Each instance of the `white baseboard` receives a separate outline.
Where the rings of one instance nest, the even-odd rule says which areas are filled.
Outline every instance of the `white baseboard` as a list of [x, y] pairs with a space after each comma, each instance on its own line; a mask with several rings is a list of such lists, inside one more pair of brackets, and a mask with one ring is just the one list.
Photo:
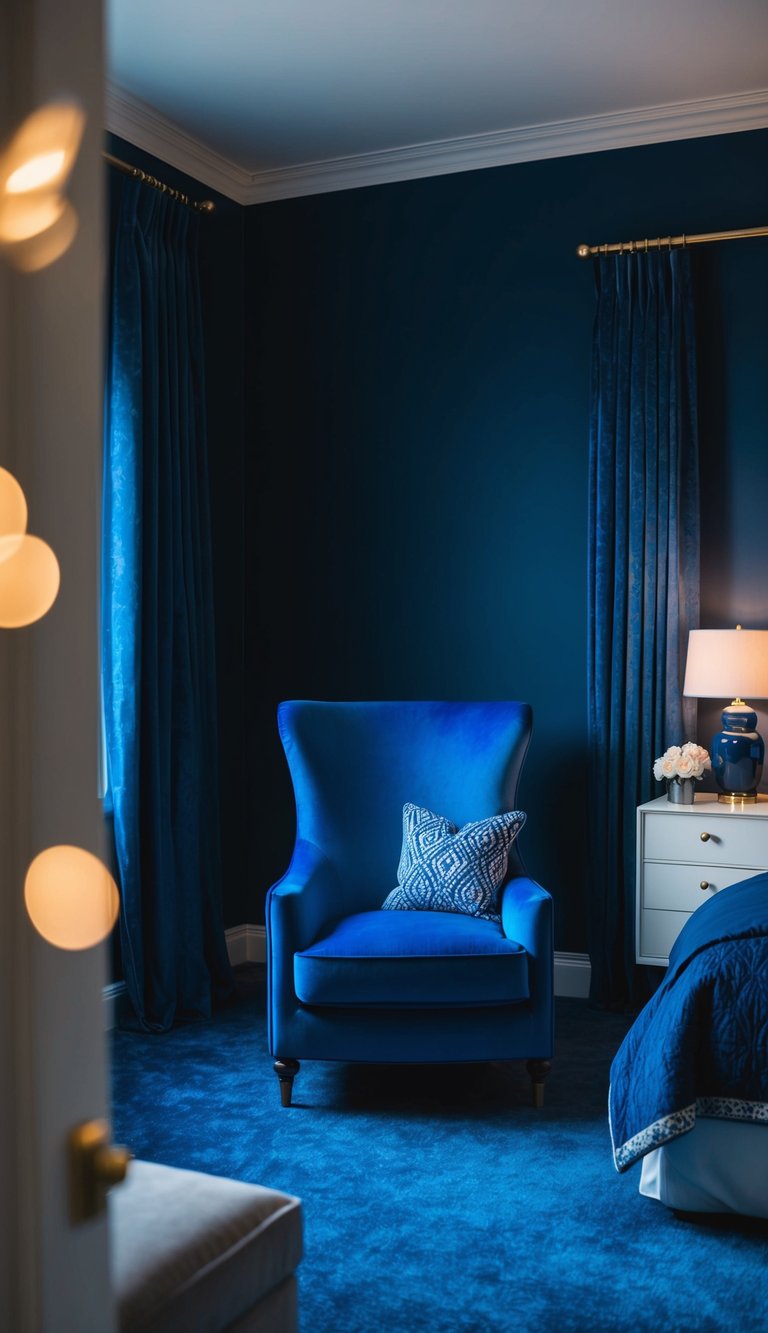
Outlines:
[[126, 994], [126, 986], [123, 980], [106, 985], [102, 990], [104, 1031], [111, 1031], [116, 1025], [116, 1017], [117, 1009], [121, 999]]
[[243, 924], [227, 929], [225, 933], [230, 963], [233, 968], [247, 963], [266, 963], [266, 931], [264, 925]]
[[[230, 964], [235, 967], [248, 963], [264, 963], [266, 959], [266, 934], [264, 926], [245, 924], [225, 930], [225, 936]], [[109, 1031], [115, 1028], [118, 1009], [126, 994], [126, 986], [124, 980], [108, 984], [102, 990], [104, 1025], [104, 1030]]]
[[[556, 996], [585, 999], [589, 997], [591, 967], [588, 955], [579, 953], [556, 952], [554, 956], [554, 988]], [[266, 963], [266, 931], [263, 925], [243, 924], [226, 930], [225, 935], [230, 963], [234, 968], [247, 963]], [[119, 1000], [125, 991], [125, 982], [117, 982], [105, 987], [103, 992], [105, 1031], [115, 1027], [115, 1011]]]
[[556, 952], [554, 956], [554, 991], [556, 996], [585, 999], [589, 997], [591, 974], [591, 967], [589, 955], [580, 953]]

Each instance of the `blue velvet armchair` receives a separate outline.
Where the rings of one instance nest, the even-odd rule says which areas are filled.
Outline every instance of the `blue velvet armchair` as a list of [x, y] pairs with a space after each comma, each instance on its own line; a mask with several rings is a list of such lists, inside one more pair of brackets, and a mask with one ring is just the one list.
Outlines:
[[516, 841], [510, 847], [507, 879], [501, 892], [501, 924], [456, 912], [380, 910], [397, 881], [404, 804], [410, 801], [447, 817], [458, 826], [515, 808], [520, 771], [531, 739], [531, 706], [517, 702], [380, 702], [334, 703], [295, 701], [279, 705], [279, 728], [294, 787], [297, 821], [295, 849], [286, 875], [270, 889], [266, 907], [269, 1045], [284, 1107], [291, 1104], [293, 1081], [302, 1059], [397, 1064], [527, 1060], [535, 1105], [540, 1106], [553, 1046], [553, 933], [551, 896], [526, 875]]

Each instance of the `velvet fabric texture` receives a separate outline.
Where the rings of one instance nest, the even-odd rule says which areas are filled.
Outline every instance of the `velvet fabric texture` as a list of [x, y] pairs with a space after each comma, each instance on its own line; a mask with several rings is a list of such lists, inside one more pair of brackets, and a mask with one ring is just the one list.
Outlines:
[[121, 892], [120, 939], [126, 987], [139, 1024], [150, 1031], [164, 1031], [177, 1020], [210, 1015], [214, 994], [232, 984], [223, 933], [217, 780], [216, 693], [202, 328], [196, 253], [197, 219], [191, 210], [151, 188], [113, 172], [111, 297], [103, 500], [102, 647], [108, 810], [113, 815], [115, 851]]
[[690, 257], [684, 250], [657, 254], [606, 256], [596, 262], [597, 304], [594, 331], [590, 444], [588, 701], [590, 780], [590, 944], [593, 1001], [604, 1005], [633, 999], [635, 988], [634, 900], [636, 806], [658, 794], [652, 772], [653, 761], [670, 745], [692, 738], [693, 714], [684, 715], [682, 687], [688, 631], [697, 626], [699, 610], [699, 501], [694, 310]]
[[[400, 844], [403, 806], [410, 800], [442, 813], [458, 826], [515, 808], [518, 779], [531, 734], [531, 707], [517, 702], [407, 702], [333, 703], [294, 701], [280, 705], [279, 724], [296, 796], [297, 838], [290, 868], [267, 896], [267, 935], [270, 1051], [278, 1058], [392, 1062], [422, 1062], [549, 1058], [552, 1049], [553, 977], [552, 903], [549, 895], [525, 874], [517, 839], [510, 848], [506, 881], [501, 890], [501, 926], [458, 913], [381, 911]], [[460, 990], [461, 952], [470, 977], [485, 963], [490, 973], [481, 994], [476, 980]], [[413, 1001], [404, 1005], [395, 973], [401, 972]], [[410, 931], [416, 944], [404, 947], [402, 934]], [[418, 955], [423, 955], [423, 977], [417, 981]], [[342, 977], [351, 983], [343, 1004]], [[452, 983], [456, 1003], [445, 1004]]]
[[294, 973], [296, 995], [303, 1004], [355, 1006], [380, 1005], [388, 1008], [405, 1006], [426, 1007], [514, 1003], [528, 998], [528, 960], [524, 947], [506, 938], [499, 925], [473, 917], [468, 925], [462, 914], [430, 911], [383, 911], [362, 913], [347, 917], [309, 949], [295, 954]]

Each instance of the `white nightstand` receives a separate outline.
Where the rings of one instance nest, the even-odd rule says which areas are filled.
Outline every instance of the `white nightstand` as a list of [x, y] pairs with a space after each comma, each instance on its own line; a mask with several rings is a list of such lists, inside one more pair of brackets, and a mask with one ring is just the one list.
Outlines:
[[639, 806], [637, 813], [636, 962], [667, 967], [671, 947], [691, 913], [715, 892], [768, 869], [768, 797], [759, 797], [757, 804], [720, 805], [715, 794], [696, 794], [694, 806], [681, 806], [670, 803], [665, 796]]

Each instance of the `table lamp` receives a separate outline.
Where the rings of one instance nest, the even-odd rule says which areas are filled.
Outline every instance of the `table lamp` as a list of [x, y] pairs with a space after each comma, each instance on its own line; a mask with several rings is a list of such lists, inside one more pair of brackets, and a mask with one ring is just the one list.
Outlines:
[[718, 801], [724, 803], [755, 802], [763, 767], [764, 743], [757, 731], [757, 714], [743, 699], [742, 694], [761, 699], [768, 698], [768, 630], [744, 630], [739, 626], [732, 630], [690, 630], [683, 692], [687, 697], [733, 699], [722, 713], [723, 730], [715, 735], [710, 746], [712, 770], [718, 789]]

